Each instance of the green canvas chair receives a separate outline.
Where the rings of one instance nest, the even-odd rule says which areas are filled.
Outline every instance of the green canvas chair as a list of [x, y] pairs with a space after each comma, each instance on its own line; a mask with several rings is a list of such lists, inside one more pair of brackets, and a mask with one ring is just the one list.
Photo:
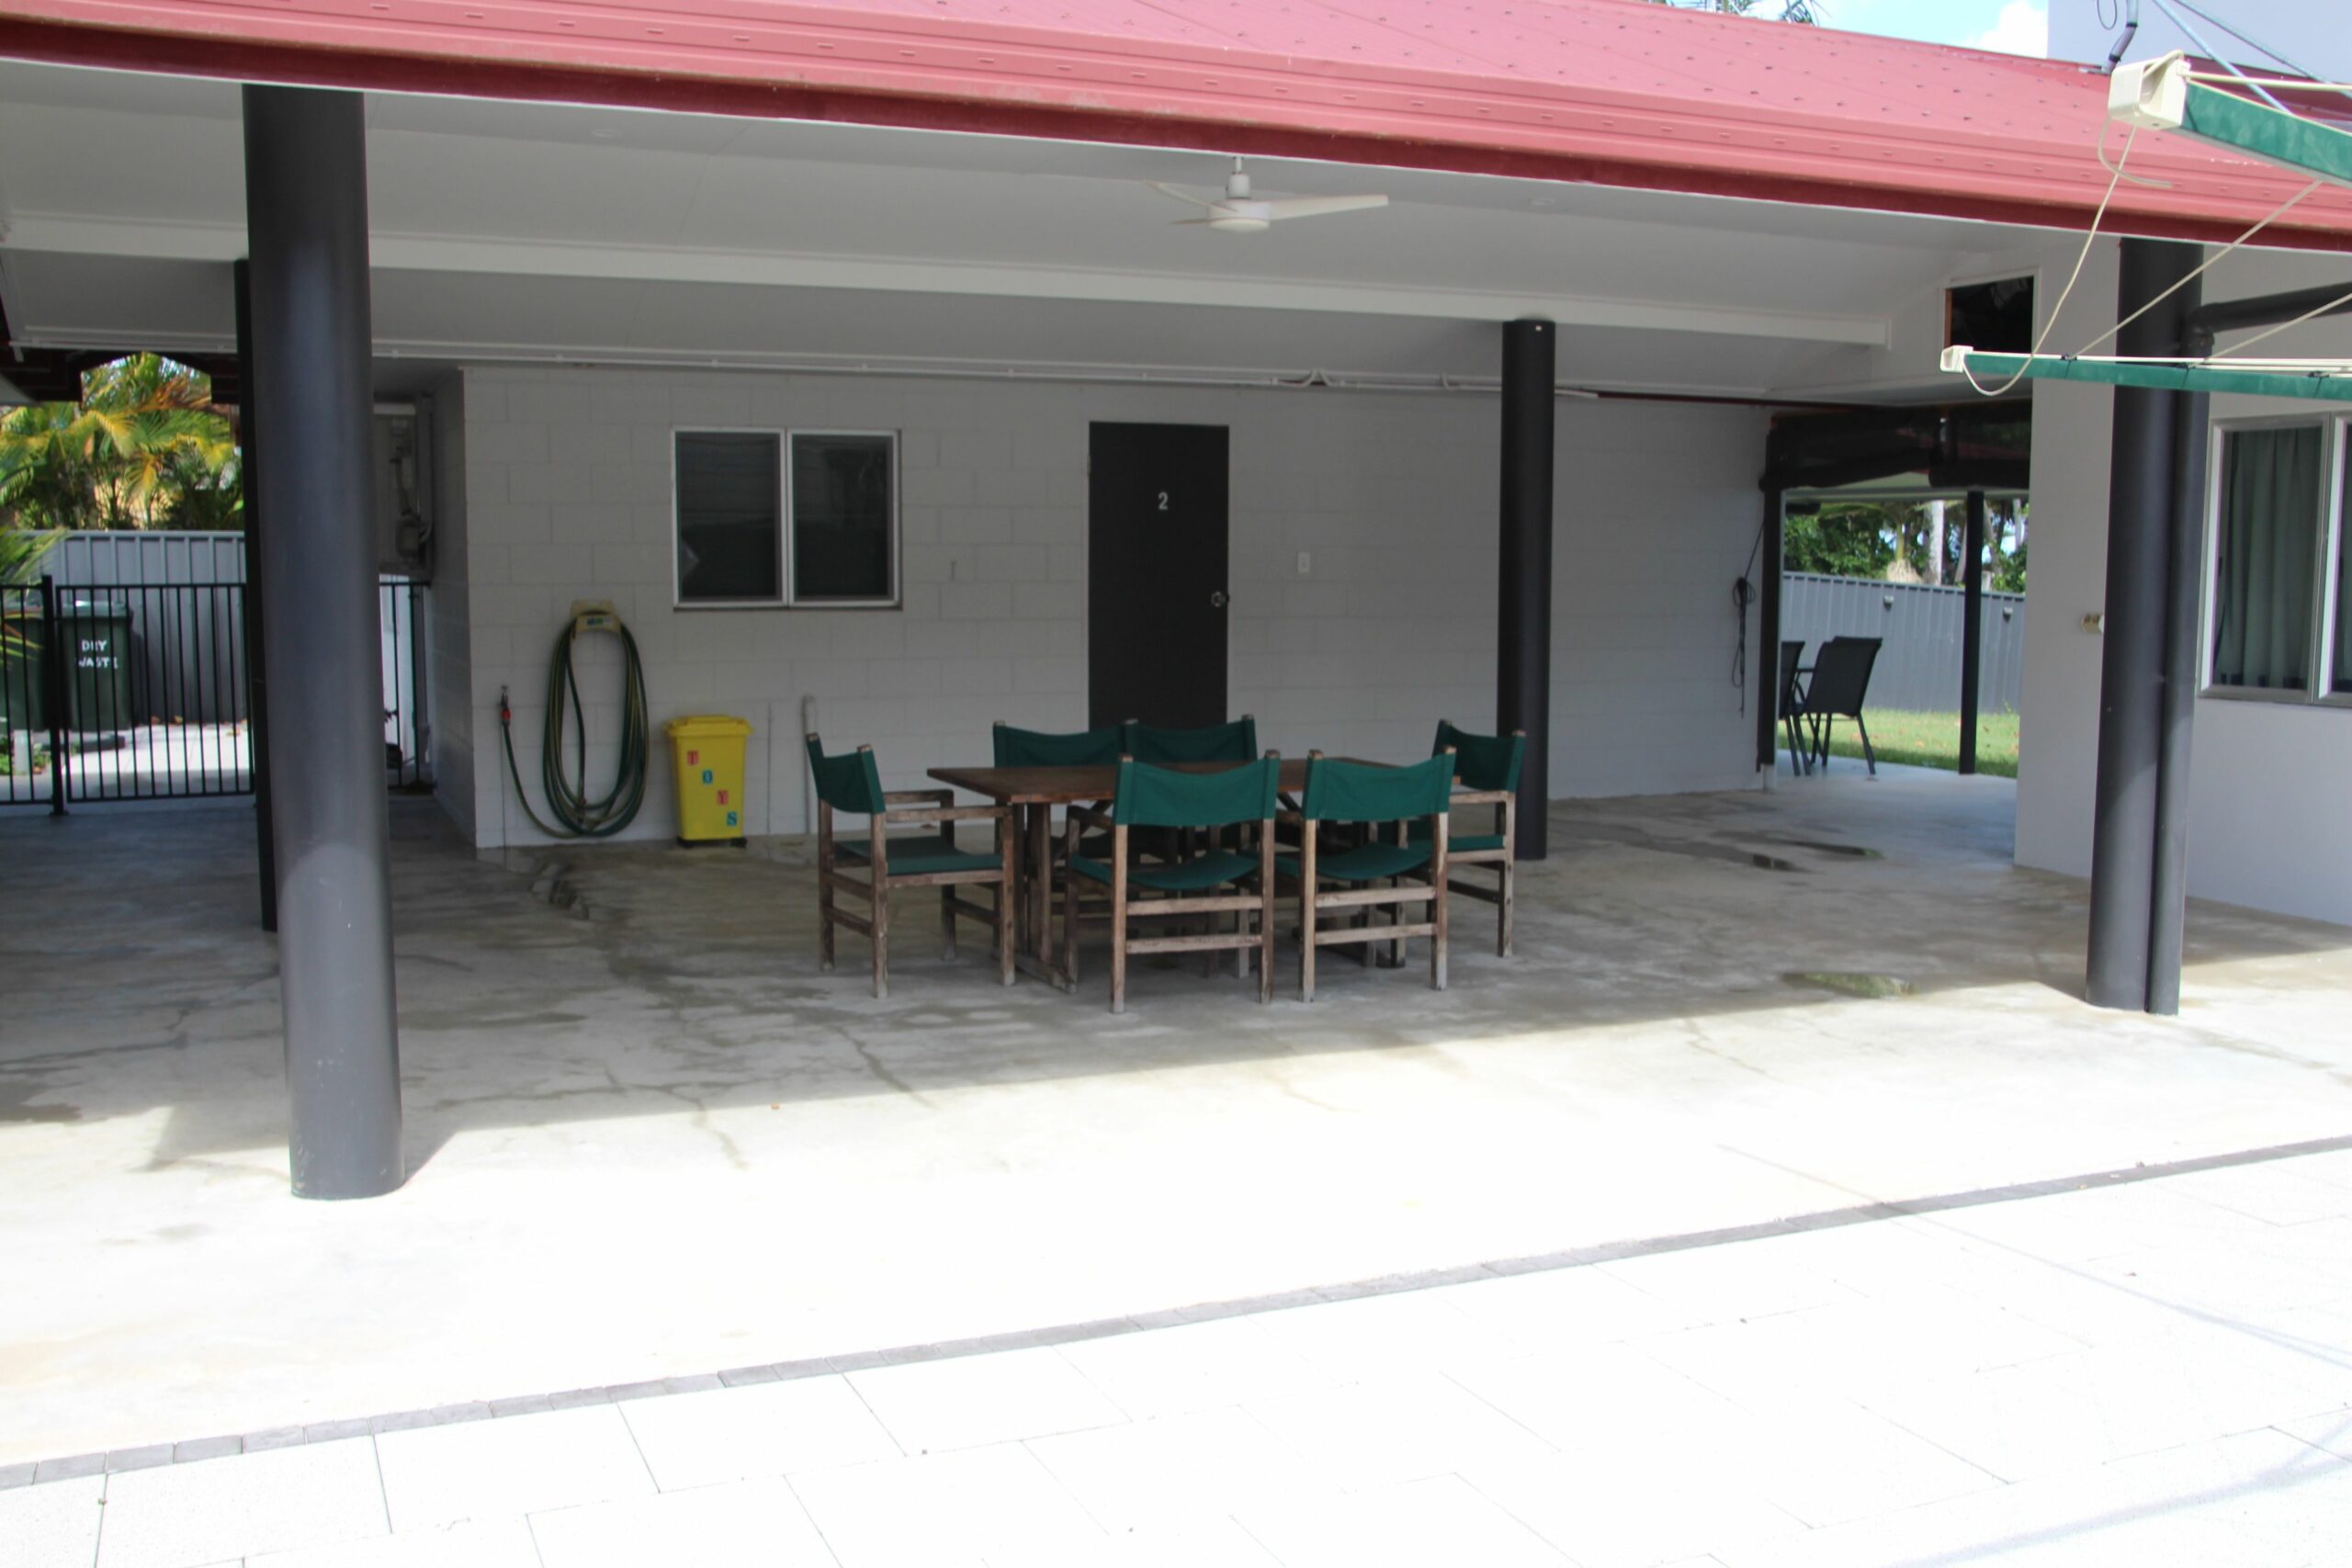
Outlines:
[[1216, 761], [1247, 761], [1259, 758], [1253, 716], [1245, 715], [1234, 721], [1201, 728], [1169, 728], [1130, 720], [1124, 727], [1124, 753], [1147, 765]]
[[[888, 996], [888, 952], [894, 892], [935, 886], [940, 892], [944, 955], [956, 957], [957, 918], [976, 919], [992, 927], [1001, 985], [1013, 982], [1015, 954], [1013, 934], [1014, 847], [1008, 807], [956, 806], [952, 790], [883, 791], [872, 749], [862, 745], [853, 753], [827, 756], [817, 733], [805, 738], [818, 803], [818, 863], [821, 969], [830, 973], [835, 966], [837, 924], [867, 935], [871, 942], [874, 996]], [[955, 823], [967, 820], [993, 821], [996, 843], [989, 853], [965, 852], [956, 843]], [[832, 817], [836, 810], [868, 818], [867, 836], [846, 839], [837, 836]], [[992, 908], [961, 897], [959, 888], [993, 886]], [[862, 917], [835, 907], [837, 894], [865, 901], [868, 912]], [[903, 825], [927, 825], [930, 833], [891, 840], [888, 829]]]
[[1051, 732], [1025, 729], [997, 720], [992, 730], [994, 766], [1004, 767], [1114, 765], [1124, 752], [1124, 726], [1110, 726], [1073, 732]]
[[[1396, 767], [1329, 760], [1312, 752], [1296, 818], [1302, 827], [1299, 848], [1276, 856], [1277, 874], [1296, 886], [1300, 897], [1301, 999], [1314, 1000], [1317, 952], [1323, 946], [1344, 944], [1397, 944], [1413, 937], [1430, 938], [1430, 985], [1439, 991], [1447, 988], [1449, 817], [1456, 759], [1448, 750], [1423, 762]], [[1352, 848], [1327, 852], [1318, 841], [1325, 823], [1364, 825], [1373, 830], [1367, 840]], [[1363, 923], [1326, 924], [1325, 916], [1365, 916]], [[1419, 920], [1404, 923], [1408, 906], [1426, 906]]]
[[[1051, 732], [1025, 729], [997, 720], [992, 728], [993, 761], [996, 767], [1114, 766], [1124, 752], [1124, 724], [1074, 732]], [[1039, 918], [1045, 918], [1065, 880], [1064, 861], [1055, 858], [1043, 867], [1044, 902], [1039, 908]], [[1111, 852], [1108, 831], [1096, 831], [1080, 840], [1080, 852], [1100, 860]], [[1071, 807], [1067, 813], [1089, 829], [1108, 827], [1100, 804], [1091, 807]], [[1107, 913], [1107, 904], [1090, 897], [1086, 913], [1090, 919]]]
[[[1433, 755], [1453, 750], [1457, 788], [1451, 800], [1453, 807], [1492, 806], [1493, 831], [1451, 833], [1448, 862], [1451, 875], [1472, 870], [1482, 875], [1490, 872], [1496, 879], [1494, 886], [1461, 880], [1452, 881], [1451, 892], [1498, 906], [1498, 953], [1511, 956], [1515, 940], [1515, 860], [1516, 799], [1525, 744], [1523, 730], [1506, 736], [1488, 736], [1463, 730], [1441, 719], [1433, 745]], [[1426, 837], [1430, 829], [1425, 825], [1415, 828], [1416, 836]]]
[[[1065, 825], [1069, 874], [1064, 890], [1063, 971], [1074, 986], [1078, 978], [1079, 886], [1090, 882], [1109, 889], [1112, 938], [1111, 1011], [1125, 1012], [1129, 956], [1167, 953], [1238, 953], [1245, 974], [1250, 952], [1257, 953], [1261, 1002], [1270, 1001], [1274, 900], [1272, 820], [1277, 811], [1280, 760], [1271, 753], [1264, 759], [1207, 774], [1181, 772], [1121, 758], [1110, 814], [1112, 851], [1108, 863], [1080, 852], [1078, 818]], [[1135, 838], [1143, 829], [1215, 829], [1257, 825], [1255, 855], [1214, 847], [1183, 859], [1147, 864], [1136, 858]], [[1136, 938], [1128, 933], [1136, 919], [1202, 919], [1208, 929], [1179, 935]], [[1227, 914], [1234, 918], [1233, 931], [1217, 930]]]

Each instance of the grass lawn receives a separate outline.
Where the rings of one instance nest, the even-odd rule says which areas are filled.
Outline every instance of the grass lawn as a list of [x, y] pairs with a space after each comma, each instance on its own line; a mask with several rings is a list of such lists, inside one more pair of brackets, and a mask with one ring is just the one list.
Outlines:
[[[1879, 761], [1957, 771], [1960, 725], [1958, 712], [1921, 712], [1868, 708], [1865, 717]], [[2015, 713], [1987, 712], [1979, 717], [1977, 762], [1980, 773], [2015, 779], [2017, 775], [2018, 750], [2018, 717]], [[1830, 749], [1832, 756], [1860, 758], [1863, 755], [1860, 734], [1849, 720], [1835, 724]]]

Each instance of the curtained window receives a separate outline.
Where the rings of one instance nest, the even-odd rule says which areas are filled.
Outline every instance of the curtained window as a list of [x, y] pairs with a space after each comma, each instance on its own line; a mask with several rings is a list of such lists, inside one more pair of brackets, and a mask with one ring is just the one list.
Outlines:
[[2242, 428], [2226, 432], [2222, 440], [2217, 525], [2211, 685], [2215, 687], [2309, 693], [2312, 684], [2312, 640], [2324, 580], [2319, 565], [2323, 524], [2323, 426], [2315, 424]]

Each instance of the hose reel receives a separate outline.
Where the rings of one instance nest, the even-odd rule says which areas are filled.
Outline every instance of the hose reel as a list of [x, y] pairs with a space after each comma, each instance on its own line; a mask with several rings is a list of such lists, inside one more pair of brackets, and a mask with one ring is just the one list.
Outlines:
[[[650, 722], [641, 660], [634, 638], [611, 604], [575, 604], [573, 614], [550, 654], [543, 723], [541, 773], [543, 794], [554, 824], [545, 821], [533, 807], [523, 786], [513, 744], [511, 709], [503, 687], [500, 698], [500, 724], [509, 774], [526, 816], [543, 833], [560, 839], [612, 837], [629, 826], [643, 802], [650, 755]], [[593, 799], [587, 793], [586, 736], [583, 711], [574, 664], [574, 648], [582, 635], [611, 634], [620, 641], [623, 669], [622, 724], [616, 773], [609, 790]], [[572, 775], [564, 771], [568, 709]]]

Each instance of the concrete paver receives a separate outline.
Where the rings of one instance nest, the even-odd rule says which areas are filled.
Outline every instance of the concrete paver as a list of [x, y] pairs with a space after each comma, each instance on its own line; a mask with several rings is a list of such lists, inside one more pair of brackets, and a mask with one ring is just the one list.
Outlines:
[[[249, 1568], [572, 1568], [650, 1562], [863, 1564], [1490, 1563], [1828, 1568], [1984, 1557], [2038, 1566], [2188, 1562], [2284, 1568], [2331, 1562], [2352, 1532], [2352, 1382], [2331, 1221], [2287, 1224], [2223, 1208], [2195, 1241], [2209, 1267], [2259, 1263], [2228, 1311], [2199, 1299], [2194, 1273], [2153, 1282], [1984, 1235], [2079, 1237], [2084, 1216], [2126, 1213], [2085, 1190], [1810, 1234], [1689, 1247], [1652, 1296], [1634, 1268], [1588, 1266], [1127, 1333], [1075, 1343], [488, 1420], [37, 1484], [0, 1495], [0, 1562], [205, 1568], [243, 1552]], [[1300, 1322], [1333, 1325], [1331, 1367], [1294, 1352], [1315, 1342]], [[968, 1445], [903, 1453], [888, 1433], [899, 1429]], [[1949, 1290], [1978, 1262], [1997, 1267], [1977, 1295]], [[1513, 1333], [1490, 1331], [1492, 1301], [1506, 1300]]]

